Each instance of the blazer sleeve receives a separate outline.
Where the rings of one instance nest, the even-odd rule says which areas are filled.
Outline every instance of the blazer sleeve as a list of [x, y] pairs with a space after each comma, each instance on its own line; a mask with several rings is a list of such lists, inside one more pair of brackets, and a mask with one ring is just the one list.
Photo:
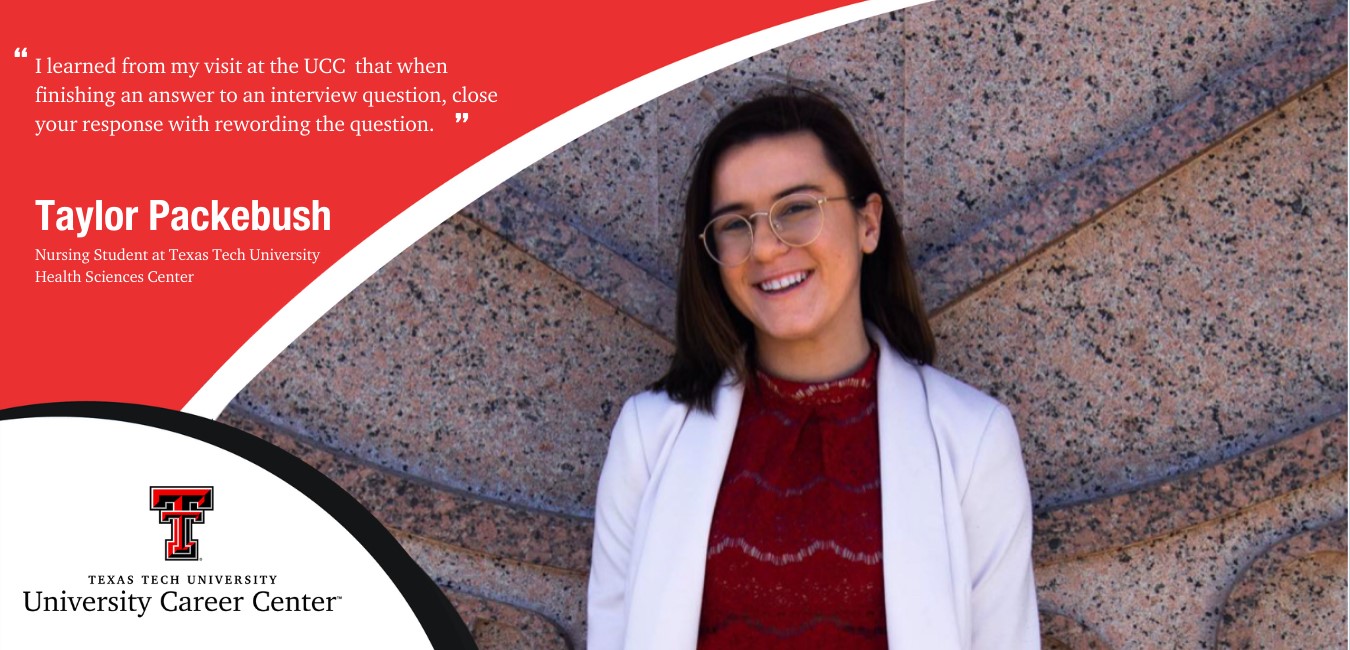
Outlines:
[[1032, 521], [1031, 498], [1018, 436], [1012, 416], [1006, 407], [1000, 404], [995, 407], [982, 435], [968, 483], [962, 497], [962, 505], [968, 537], [972, 578], [972, 615], [973, 649], [1040, 648], [1039, 623], [1031, 557]]
[[637, 397], [626, 402], [611, 434], [607, 455], [602, 468], [597, 490], [592, 555], [587, 597], [587, 647], [591, 650], [604, 650], [622, 648], [627, 616], [626, 604], [631, 555], [637, 518], [643, 494], [650, 476], [638, 416]]

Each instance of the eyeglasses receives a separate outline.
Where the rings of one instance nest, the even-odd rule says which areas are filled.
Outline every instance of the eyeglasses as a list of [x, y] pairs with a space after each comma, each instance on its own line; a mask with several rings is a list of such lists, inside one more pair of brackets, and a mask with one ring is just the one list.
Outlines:
[[825, 203], [835, 200], [852, 199], [847, 196], [819, 197], [812, 194], [799, 193], [786, 196], [774, 202], [767, 212], [758, 212], [747, 215], [737, 214], [724, 214], [710, 221], [699, 236], [709, 254], [715, 262], [724, 267], [738, 266], [749, 259], [753, 246], [754, 220], [761, 216], [768, 216], [770, 228], [779, 241], [790, 247], [804, 247], [815, 241], [823, 230]]

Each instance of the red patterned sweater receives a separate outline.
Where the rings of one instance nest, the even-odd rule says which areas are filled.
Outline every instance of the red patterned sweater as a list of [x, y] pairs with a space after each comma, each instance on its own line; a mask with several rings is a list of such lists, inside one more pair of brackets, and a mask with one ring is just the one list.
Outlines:
[[862, 367], [848, 377], [818, 384], [796, 383], [757, 373], [747, 386], [711, 525], [699, 634], [699, 648], [800, 648], [813, 650], [887, 647], [881, 556], [881, 514], [876, 383], [877, 349]]

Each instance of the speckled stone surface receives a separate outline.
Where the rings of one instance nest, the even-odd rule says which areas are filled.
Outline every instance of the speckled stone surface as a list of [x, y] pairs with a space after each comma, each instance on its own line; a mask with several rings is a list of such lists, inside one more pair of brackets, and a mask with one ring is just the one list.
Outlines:
[[568, 571], [552, 570], [452, 548], [429, 540], [395, 531], [395, 535], [408, 553], [428, 575], [445, 589], [529, 609], [545, 616], [561, 629], [573, 647], [584, 647], [586, 574]]
[[568, 650], [570, 646], [563, 632], [544, 617], [528, 610], [498, 602], [469, 596], [462, 593], [447, 590], [445, 593], [468, 628], [479, 650]]
[[550, 268], [623, 310], [627, 315], [656, 330], [667, 339], [674, 339], [674, 291], [670, 286], [615, 251], [580, 231], [565, 220], [557, 218], [535, 202], [523, 198], [520, 192], [511, 191], [508, 185], [490, 193], [475, 203], [465, 215], [494, 233], [516, 244], [531, 256], [547, 264]]
[[[938, 2], [917, 6], [906, 13], [907, 47], [905, 214], [919, 261], [946, 254], [960, 241], [1016, 207], [1018, 201], [1057, 181], [1067, 171], [1114, 147], [1117, 140], [1144, 129], [1234, 72], [1266, 59], [1271, 50], [1309, 30], [1307, 25], [1339, 10], [1337, 2], [1275, 3], [1238, 3], [1221, 0], [1146, 0], [1134, 2], [1076, 0], [1072, 2]], [[1107, 183], [1124, 168], [1095, 171], [1097, 182]], [[1173, 142], [1150, 140], [1165, 157]], [[981, 257], [979, 250], [962, 253]], [[1069, 218], [1085, 220], [1091, 213]]]
[[1196, 469], [1283, 438], [1346, 410], [1346, 240], [1345, 75], [1341, 74], [1110, 212], [935, 318], [940, 365], [1009, 404], [1022, 432], [1033, 494], [1040, 509], [1117, 493]]
[[984, 215], [979, 224], [963, 233], [954, 233], [950, 242], [920, 252], [917, 262], [929, 306], [947, 306], [958, 294], [1012, 264], [1132, 194], [1172, 168], [1196, 156], [1216, 142], [1345, 63], [1346, 17], [1343, 9], [1337, 16], [1308, 25], [1307, 31], [1263, 60], [1234, 75], [1213, 81], [1206, 92], [1177, 106], [1171, 113], [1120, 137], [1078, 166], [1063, 171], [1008, 210]]
[[[504, 505], [430, 486], [425, 481], [396, 476], [363, 462], [333, 454], [232, 409], [220, 421], [257, 436], [298, 457], [330, 477], [381, 519], [432, 578], [441, 584], [481, 650], [569, 649], [568, 633], [535, 609], [557, 614], [551, 595], [574, 591], [589, 567], [590, 521]], [[493, 567], [512, 569], [497, 575], [481, 569], [484, 558], [491, 558]], [[576, 613], [568, 612], [575, 642]], [[514, 600], [517, 604], [481, 597], [485, 595]], [[461, 570], [462, 563], [474, 567], [477, 572]]]
[[1333, 647], [1328, 641], [1346, 638], [1345, 616], [1347, 555], [1344, 551], [1312, 555], [1295, 560], [1284, 566], [1249, 614], [1247, 638], [1236, 646], [1251, 648], [1300, 648]]
[[1061, 614], [1040, 611], [1040, 621], [1043, 650], [1110, 650], [1110, 647], [1082, 623]]
[[1345, 641], [1347, 635], [1346, 620], [1346, 521], [1342, 520], [1280, 542], [1256, 559], [1245, 571], [1229, 596], [1217, 637], [1217, 648], [1303, 648], [1330, 647], [1329, 640]]
[[592, 528], [591, 519], [567, 516], [486, 500], [433, 485], [424, 480], [391, 472], [363, 461], [334, 453], [232, 407], [220, 419], [225, 423], [255, 435], [300, 458], [323, 473], [351, 494], [387, 526], [453, 546], [501, 558], [581, 572], [588, 571]]
[[[1042, 609], [1061, 613], [1080, 622], [1112, 648], [1193, 648], [1212, 647], [1224, 610], [1227, 592], [1245, 568], [1268, 547], [1301, 532], [1344, 520], [1346, 511], [1345, 474], [1246, 509], [1237, 515], [1183, 530], [1163, 538], [1065, 562], [1036, 566], [1038, 597]], [[1332, 637], [1312, 647], [1340, 647], [1345, 640]]]
[[589, 514], [610, 428], [626, 395], [655, 379], [670, 351], [666, 342], [509, 244], [456, 216], [385, 267], [303, 335], [237, 397], [239, 408], [271, 421], [292, 423], [291, 428], [325, 446], [399, 472], [486, 497], [571, 514]]
[[1037, 563], [1051, 562], [1133, 544], [1207, 521], [1235, 514], [1240, 510], [1346, 471], [1347, 439], [1345, 415], [1296, 435], [1214, 466], [1143, 489], [1041, 513], [1036, 517], [1032, 556]]

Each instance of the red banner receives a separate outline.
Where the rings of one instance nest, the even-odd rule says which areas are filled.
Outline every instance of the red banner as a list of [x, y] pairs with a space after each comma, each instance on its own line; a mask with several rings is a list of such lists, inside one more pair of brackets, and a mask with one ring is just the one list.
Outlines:
[[[656, 6], [627, 2], [593, 2], [582, 5], [491, 3], [380, 4], [299, 8], [256, 1], [223, 5], [13, 4], [5, 9], [3, 149], [7, 158], [0, 263], [6, 305], [1, 407], [69, 400], [120, 401], [180, 409], [253, 334], [317, 277], [391, 219], [486, 156], [589, 100], [653, 71], [737, 38], [841, 5], [838, 0], [804, 0], [782, 3], [701, 2]], [[518, 170], [534, 159], [508, 160]]]

